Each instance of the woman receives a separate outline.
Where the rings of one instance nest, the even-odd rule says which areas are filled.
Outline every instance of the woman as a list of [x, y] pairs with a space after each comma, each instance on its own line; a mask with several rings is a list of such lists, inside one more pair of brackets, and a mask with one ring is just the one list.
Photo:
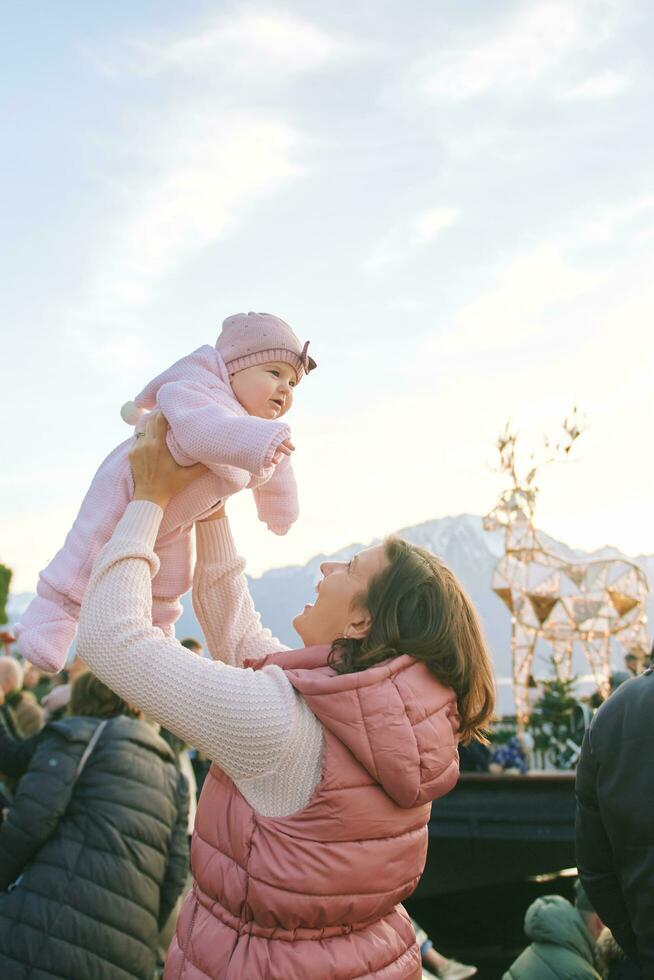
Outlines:
[[283, 980], [420, 977], [420, 954], [411, 924], [400, 903], [415, 888], [425, 863], [430, 802], [453, 788], [458, 776], [457, 741], [480, 737], [494, 705], [491, 663], [472, 606], [452, 573], [432, 554], [395, 539], [361, 552], [349, 563], [324, 563], [316, 599], [293, 620], [304, 649], [290, 652], [259, 625], [224, 516], [198, 525], [194, 604], [215, 662], [193, 656], [151, 624], [151, 577], [158, 573], [153, 546], [167, 506], [174, 512], [174, 495], [194, 478], [203, 479], [202, 467], [178, 468], [167, 451], [165, 418], [154, 416], [131, 453], [135, 494], [112, 538], [98, 557], [81, 612], [78, 652], [109, 686], [215, 761], [199, 801], [192, 851], [194, 887], [184, 905], [166, 964], [166, 980], [197, 977]]
[[[74, 682], [71, 698], [72, 717], [52, 724], [28, 742], [33, 754], [0, 833], [0, 893], [0, 921], [0, 976], [5, 980], [91, 980], [152, 980], [158, 931], [168, 916], [185, 881], [188, 863], [186, 784], [176, 768], [172, 752], [156, 732], [89, 671]], [[90, 743], [102, 722], [106, 722], [95, 743]], [[78, 767], [86, 752], [85, 764], [78, 775]]]

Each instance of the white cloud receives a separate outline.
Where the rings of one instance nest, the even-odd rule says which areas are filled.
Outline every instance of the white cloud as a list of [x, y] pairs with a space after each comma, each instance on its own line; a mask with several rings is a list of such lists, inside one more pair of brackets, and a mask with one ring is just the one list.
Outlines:
[[359, 48], [350, 41], [334, 38], [309, 21], [283, 13], [245, 13], [232, 19], [215, 20], [202, 30], [167, 43], [155, 44], [138, 44], [139, 62], [134, 68], [138, 73], [153, 74], [173, 69], [192, 74], [204, 74], [218, 71], [250, 76], [258, 78], [306, 72], [347, 55]]
[[458, 208], [435, 208], [420, 213], [409, 220], [398, 225], [380, 239], [372, 248], [363, 265], [365, 272], [376, 273], [387, 267], [401, 262], [421, 248], [425, 247], [435, 240], [441, 233], [457, 221], [459, 214]]
[[[183, 113], [166, 115], [157, 126], [139, 133], [138, 146], [132, 147], [139, 166], [134, 169], [150, 175], [125, 179], [119, 190], [115, 217], [102, 232], [102, 247], [94, 261], [88, 285], [60, 317], [68, 342], [96, 363], [134, 370], [147, 357], [147, 346], [136, 332], [142, 329], [142, 308], [150, 301], [159, 283], [226, 235], [266, 197], [280, 192], [304, 172], [296, 157], [302, 142], [299, 132], [282, 120], [256, 113], [214, 113], [189, 105]], [[94, 323], [94, 336], [88, 335], [88, 323]]]
[[[105, 317], [115, 315], [115, 321], [102, 330], [89, 329], [88, 318], [89, 313], [88, 308], [79, 310], [76, 315], [70, 315], [70, 322], [64, 327], [64, 336], [68, 345], [85, 358], [91, 368], [101, 374], [118, 375], [128, 391], [130, 383], [134, 383], [134, 379], [142, 376], [151, 367], [151, 350], [147, 338], [137, 333], [138, 328], [137, 324], [130, 325], [130, 317], [117, 314], [117, 303], [115, 302], [102, 312]], [[95, 327], [98, 323], [99, 316], [94, 315], [92, 321]]]
[[609, 70], [589, 77], [582, 82], [564, 92], [562, 98], [566, 101], [591, 101], [606, 100], [621, 95], [631, 87], [631, 80], [625, 75], [616, 71]]
[[[583, 0], [563, 3], [558, 0], [542, 0], [529, 4], [518, 4], [516, 13], [488, 27], [480, 40], [478, 29], [475, 36], [477, 40], [446, 51], [441, 50], [419, 61], [409, 76], [410, 88], [432, 99], [458, 102], [488, 95], [521, 96], [538, 85], [545, 85], [555, 94], [557, 87], [557, 72], [567, 69], [566, 58], [578, 72], [579, 59], [611, 38], [621, 13], [621, 6], [612, 0], [598, 4]], [[606, 71], [590, 78], [576, 89], [570, 89], [571, 98], [609, 98], [628, 86], [628, 80], [615, 71]]]
[[416, 246], [427, 244], [432, 241], [446, 228], [452, 225], [458, 217], [458, 210], [454, 208], [436, 208], [418, 215], [413, 222], [413, 240]]
[[157, 295], [159, 286], [251, 217], [262, 200], [284, 191], [305, 172], [298, 158], [304, 142], [299, 132], [282, 118], [258, 112], [214, 112], [195, 101], [146, 125], [125, 139], [125, 151], [134, 159], [134, 172], [111, 184], [115, 210], [101, 230], [96, 254], [90, 259], [87, 279], [76, 297], [71, 298], [54, 318], [68, 347], [103, 374], [120, 372], [128, 390], [150, 359], [151, 338], [147, 329], [147, 307]]
[[566, 263], [556, 247], [545, 245], [523, 256], [513, 260], [501, 271], [497, 286], [465, 305], [452, 319], [451, 329], [432, 343], [441, 354], [504, 350], [531, 342], [546, 328], [545, 314], [558, 303], [571, 300], [599, 281], [599, 276], [587, 270], [576, 268]]
[[299, 136], [289, 125], [273, 119], [247, 114], [212, 114], [201, 111], [186, 111], [179, 117], [166, 120], [165, 129], [151, 147], [152, 164], [165, 161], [151, 179], [133, 186], [129, 193], [131, 208], [115, 229], [112, 287], [119, 283], [130, 299], [136, 299], [135, 287], [155, 282], [190, 255], [200, 252], [223, 235], [233, 220], [259, 198], [275, 191], [302, 172], [292, 156], [299, 143]]
[[591, 239], [601, 242], [608, 242], [626, 225], [633, 229], [638, 227], [638, 222], [644, 219], [645, 227], [638, 230], [639, 236], [647, 236], [652, 233], [654, 213], [654, 195], [646, 195], [623, 204], [611, 207], [603, 208], [591, 222], [588, 227], [588, 233]]
[[535, 81], [553, 63], [578, 40], [581, 28], [580, 16], [571, 4], [543, 2], [523, 10], [487, 40], [469, 49], [462, 49], [424, 62], [418, 69], [419, 87], [427, 95], [438, 99], [465, 100], [493, 91], [511, 90], [518, 86]]

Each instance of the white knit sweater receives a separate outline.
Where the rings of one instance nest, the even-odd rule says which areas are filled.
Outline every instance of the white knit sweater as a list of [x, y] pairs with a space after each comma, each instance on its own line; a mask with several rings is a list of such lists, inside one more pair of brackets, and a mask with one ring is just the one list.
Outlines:
[[159, 567], [153, 548], [164, 511], [154, 503], [133, 500], [97, 559], [82, 605], [76, 651], [96, 675], [124, 699], [214, 760], [230, 776], [249, 803], [264, 816], [285, 816], [305, 806], [320, 780], [324, 742], [323, 727], [277, 665], [270, 665], [256, 671], [242, 666], [244, 660], [287, 649], [262, 626], [254, 608], [243, 571], [246, 564], [236, 553], [227, 518], [196, 524], [197, 555], [192, 598], [213, 660], [197, 657], [151, 624], [151, 581]]

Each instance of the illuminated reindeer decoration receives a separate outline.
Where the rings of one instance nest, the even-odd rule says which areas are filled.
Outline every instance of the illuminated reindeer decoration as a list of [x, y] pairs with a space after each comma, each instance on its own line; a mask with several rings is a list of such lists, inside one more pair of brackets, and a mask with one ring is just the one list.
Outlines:
[[[507, 426], [498, 441], [501, 470], [510, 477], [511, 484], [482, 523], [487, 531], [505, 528], [505, 553], [494, 570], [492, 588], [511, 612], [513, 681], [517, 716], [520, 727], [526, 725], [530, 714], [528, 691], [534, 654], [539, 638], [549, 643], [556, 672], [562, 680], [571, 676], [574, 643], [582, 647], [599, 691], [606, 697], [609, 692], [611, 638], [615, 637], [626, 652], [635, 652], [643, 662], [648, 652], [646, 602], [648, 587], [646, 576], [636, 564], [621, 558], [599, 559], [586, 562], [569, 561], [551, 551], [533, 524], [538, 488], [535, 481], [537, 468], [533, 465], [523, 480], [518, 476], [516, 460], [516, 436]], [[547, 462], [567, 457], [581, 431], [575, 410], [563, 424], [565, 438], [552, 449], [546, 439]]]

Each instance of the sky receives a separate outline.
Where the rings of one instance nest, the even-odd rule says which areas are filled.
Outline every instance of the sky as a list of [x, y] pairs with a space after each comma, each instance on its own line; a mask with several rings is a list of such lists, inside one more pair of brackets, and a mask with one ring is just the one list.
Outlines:
[[612, 543], [630, 555], [654, 552], [651, 368], [654, 354], [653, 26], [648, 0], [439, 0], [347, 3], [75, 2], [11, 4], [4, 9], [2, 202], [2, 469], [0, 479], [0, 560], [14, 568], [13, 591], [31, 591], [39, 572], [61, 545], [91, 478], [104, 456], [130, 433], [119, 415], [121, 405], [174, 360], [215, 338], [226, 315], [256, 309], [282, 315], [310, 345], [319, 368], [299, 386], [291, 415], [302, 516], [287, 537], [277, 538], [258, 523], [250, 495], [243, 493], [227, 505], [239, 549], [255, 574], [437, 517], [489, 511], [505, 484], [495, 465], [495, 439], [510, 418], [527, 456], [576, 404], [588, 422], [570, 461], [541, 468], [537, 524], [574, 547], [590, 549]]

